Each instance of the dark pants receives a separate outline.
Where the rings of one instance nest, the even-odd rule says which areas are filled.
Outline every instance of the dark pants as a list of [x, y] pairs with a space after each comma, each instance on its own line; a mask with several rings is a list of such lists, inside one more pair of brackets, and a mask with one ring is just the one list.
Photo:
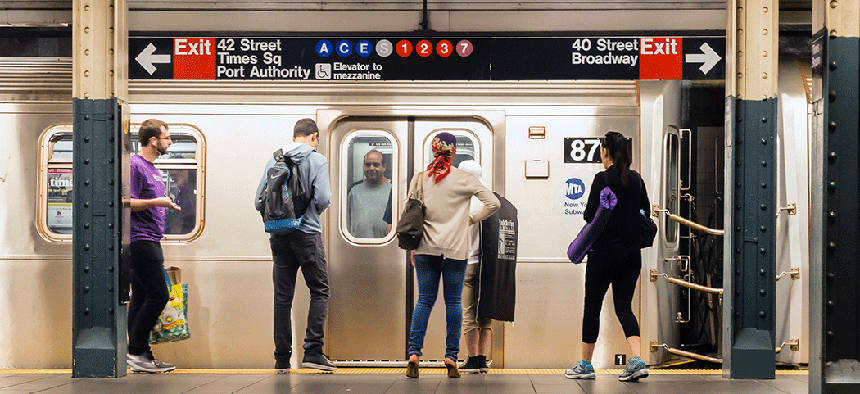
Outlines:
[[462, 312], [461, 297], [467, 260], [457, 260], [431, 255], [415, 254], [414, 259], [414, 264], [419, 286], [419, 296], [412, 316], [408, 349], [408, 354], [422, 356], [423, 341], [426, 334], [428, 321], [437, 297], [441, 277], [446, 308], [446, 350], [445, 357], [457, 362], [458, 357], [462, 319]]
[[169, 295], [166, 283], [163, 265], [164, 259], [160, 243], [149, 241], [138, 241], [130, 243], [131, 277], [131, 298], [128, 310], [128, 353], [133, 355], [152, 354], [148, 341], [152, 330], [169, 299]]
[[275, 350], [274, 355], [276, 360], [289, 360], [292, 352], [291, 309], [295, 289], [297, 272], [300, 268], [310, 293], [310, 302], [304, 348], [306, 354], [321, 352], [322, 348], [329, 293], [326, 261], [320, 233], [310, 234], [298, 231], [285, 235], [274, 235], [269, 238], [272, 251], [274, 264], [273, 271], [274, 295], [274, 334]]
[[585, 300], [582, 328], [582, 341], [586, 343], [595, 343], [599, 334], [600, 322], [600, 312], [605, 294], [610, 284], [612, 285], [615, 311], [626, 337], [639, 336], [640, 332], [637, 320], [631, 309], [631, 304], [641, 267], [641, 255], [639, 250], [619, 253], [611, 252], [589, 252], [586, 267]]

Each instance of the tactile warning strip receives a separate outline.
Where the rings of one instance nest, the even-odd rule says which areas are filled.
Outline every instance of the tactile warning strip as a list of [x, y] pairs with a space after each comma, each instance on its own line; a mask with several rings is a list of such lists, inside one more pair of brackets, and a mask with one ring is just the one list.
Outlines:
[[[370, 374], [405, 374], [405, 368], [352, 368], [342, 367], [333, 372], [322, 371], [313, 369], [293, 369], [288, 373], [295, 374], [324, 374], [328, 373], [357, 375]], [[180, 374], [276, 374], [275, 369], [177, 369], [169, 373]], [[723, 371], [716, 369], [655, 369], [649, 368], [648, 370], [651, 374], [674, 375], [720, 375]], [[488, 374], [563, 374], [565, 369], [489, 369]], [[0, 374], [72, 374], [72, 369], [0, 369]], [[776, 375], [808, 375], [808, 370], [776, 370]], [[441, 368], [420, 368], [420, 374], [445, 374], [447, 369]], [[623, 369], [598, 369], [595, 374], [606, 375], [620, 375]], [[129, 370], [129, 375], [133, 372]]]

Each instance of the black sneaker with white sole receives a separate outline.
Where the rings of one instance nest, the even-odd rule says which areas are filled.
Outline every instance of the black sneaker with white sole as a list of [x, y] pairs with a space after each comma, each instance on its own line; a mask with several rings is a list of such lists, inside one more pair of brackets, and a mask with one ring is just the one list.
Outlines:
[[477, 373], [481, 372], [480, 356], [469, 356], [466, 361], [463, 365], [459, 367], [459, 372], [470, 373]]
[[276, 360], [276, 362], [274, 368], [278, 374], [287, 373], [288, 373], [291, 368], [290, 361], [289, 359], [284, 359], [282, 360]]
[[305, 353], [302, 363], [302, 367], [316, 369], [326, 371], [333, 371], [337, 369], [337, 367], [331, 364], [325, 355], [321, 352], [316, 352], [312, 353]]

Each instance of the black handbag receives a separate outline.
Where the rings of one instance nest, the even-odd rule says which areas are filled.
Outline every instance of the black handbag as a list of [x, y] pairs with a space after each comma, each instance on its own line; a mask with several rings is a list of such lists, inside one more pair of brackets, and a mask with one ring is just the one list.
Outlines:
[[423, 235], [424, 218], [425, 208], [423, 202], [423, 179], [421, 179], [423, 171], [416, 176], [418, 177], [416, 189], [410, 195], [403, 212], [396, 226], [396, 232], [398, 239], [398, 246], [403, 249], [408, 250], [413, 250], [417, 249]]
[[647, 215], [645, 211], [640, 209], [639, 225], [640, 227], [640, 249], [650, 247], [653, 245], [654, 241], [657, 231], [657, 226], [653, 220]]

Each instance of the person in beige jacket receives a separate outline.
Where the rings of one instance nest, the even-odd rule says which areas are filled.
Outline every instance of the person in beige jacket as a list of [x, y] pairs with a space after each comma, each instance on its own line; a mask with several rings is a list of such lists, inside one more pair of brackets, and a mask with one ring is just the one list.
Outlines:
[[[411, 195], [421, 181], [425, 211], [422, 239], [414, 253], [413, 263], [419, 286], [419, 295], [412, 317], [408, 350], [407, 376], [414, 378], [419, 376], [419, 358], [422, 354], [423, 343], [430, 314], [436, 299], [441, 277], [446, 308], [446, 339], [445, 364], [450, 378], [460, 377], [457, 367], [462, 319], [461, 296], [470, 245], [469, 226], [486, 218], [499, 209], [500, 201], [475, 176], [452, 166], [451, 161], [456, 151], [456, 139], [452, 134], [443, 132], [436, 135], [432, 142], [432, 151], [435, 159], [424, 171], [415, 176], [409, 189]], [[469, 214], [470, 201], [473, 195], [485, 205], [481, 211], [473, 215]]]

